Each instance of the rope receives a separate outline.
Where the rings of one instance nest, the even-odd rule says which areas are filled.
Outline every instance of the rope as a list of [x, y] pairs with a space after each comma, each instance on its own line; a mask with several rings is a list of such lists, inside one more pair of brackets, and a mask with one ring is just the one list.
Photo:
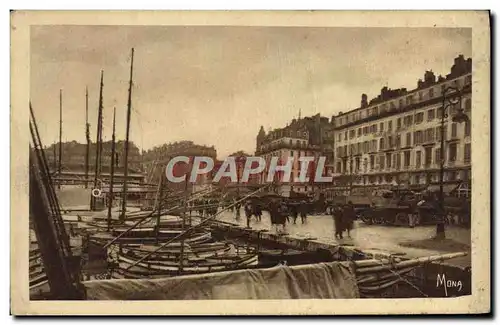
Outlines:
[[[396, 272], [391, 269], [388, 269], [389, 272], [399, 280], [394, 283], [395, 284], [400, 281], [404, 282], [412, 287], [425, 297], [429, 297], [428, 295], [421, 290], [415, 285], [400, 275], [403, 273], [406, 273], [410, 271], [411, 271], [411, 269], [406, 272]], [[366, 254], [361, 251], [357, 250], [357, 253], [366, 257], [371, 258], [376, 261], [382, 266], [388, 265], [383, 263], [377, 259], [373, 258], [373, 256], [370, 256]], [[348, 257], [348, 260], [355, 263], [355, 261]], [[384, 286], [386, 287], [379, 287], [379, 289], [384, 289], [389, 286]], [[393, 260], [391, 255], [391, 263], [389, 264], [393, 264]], [[412, 269], [416, 268], [417, 267], [413, 267]]]

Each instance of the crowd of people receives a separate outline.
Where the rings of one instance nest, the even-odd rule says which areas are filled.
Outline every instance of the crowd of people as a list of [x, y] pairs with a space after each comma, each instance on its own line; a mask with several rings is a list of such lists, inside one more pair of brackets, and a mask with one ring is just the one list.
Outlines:
[[[216, 215], [222, 208], [234, 212], [235, 220], [240, 221], [244, 213], [247, 228], [249, 229], [253, 220], [258, 223], [262, 221], [263, 211], [268, 211], [272, 227], [275, 227], [276, 232], [281, 234], [286, 233], [286, 228], [287, 224], [296, 224], [300, 221], [301, 224], [306, 224], [308, 216], [312, 214], [311, 207], [312, 203], [305, 199], [275, 198], [269, 198], [265, 199], [252, 197], [244, 200], [237, 198], [222, 200], [215, 198], [203, 199], [195, 201], [193, 210], [198, 211], [199, 215], [203, 217], [208, 217]], [[332, 216], [335, 236], [336, 239], [343, 239], [345, 233], [350, 238], [354, 223], [357, 218], [357, 213], [354, 205], [351, 200], [344, 204], [327, 204], [326, 213]], [[405, 201], [408, 205], [409, 226], [413, 227], [421, 224], [423, 214], [429, 213], [436, 215], [439, 209], [436, 198], [429, 195]], [[448, 220], [448, 215], [444, 213], [445, 223], [453, 223], [454, 220]]]

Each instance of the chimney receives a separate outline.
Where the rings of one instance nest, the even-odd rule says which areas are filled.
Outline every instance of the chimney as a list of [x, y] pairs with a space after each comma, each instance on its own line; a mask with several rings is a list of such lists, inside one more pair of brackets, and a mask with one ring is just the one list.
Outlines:
[[362, 94], [361, 99], [361, 108], [364, 108], [368, 106], [367, 97], [367, 95], [366, 94]]

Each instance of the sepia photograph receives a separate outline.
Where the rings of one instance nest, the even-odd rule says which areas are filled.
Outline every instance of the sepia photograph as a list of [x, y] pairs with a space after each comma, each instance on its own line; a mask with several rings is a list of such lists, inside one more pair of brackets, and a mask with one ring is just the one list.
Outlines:
[[[21, 12], [11, 12], [12, 56], [12, 164], [11, 259], [12, 303], [21, 314], [152, 314], [396, 314], [489, 312], [490, 306], [490, 139], [490, 41], [488, 12], [210, 12]], [[107, 305], [87, 304], [95, 300], [113, 302], [134, 301], [129, 312]]]

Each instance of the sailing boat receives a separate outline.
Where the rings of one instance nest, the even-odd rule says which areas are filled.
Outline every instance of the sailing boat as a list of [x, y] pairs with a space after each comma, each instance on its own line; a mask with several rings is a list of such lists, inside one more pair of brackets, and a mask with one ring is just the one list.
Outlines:
[[[134, 49], [132, 49], [128, 98], [126, 136], [125, 145], [124, 178], [120, 216], [120, 220], [111, 227], [111, 208], [108, 209], [107, 222], [96, 220], [89, 224], [95, 229], [88, 239], [107, 249], [110, 261], [114, 266], [112, 276], [116, 278], [132, 278], [173, 276], [183, 274], [191, 274], [234, 269], [257, 264], [258, 256], [255, 251], [238, 249], [233, 245], [227, 243], [215, 241], [212, 237], [210, 230], [200, 227], [189, 232], [185, 231], [187, 205], [189, 201], [186, 187], [183, 199], [179, 196], [169, 197], [163, 195], [164, 185], [161, 180], [158, 185], [156, 200], [157, 211], [127, 212], [127, 194], [128, 148], [130, 127], [133, 66]], [[166, 210], [168, 205], [167, 198], [174, 204], [180, 200], [184, 203]]]

